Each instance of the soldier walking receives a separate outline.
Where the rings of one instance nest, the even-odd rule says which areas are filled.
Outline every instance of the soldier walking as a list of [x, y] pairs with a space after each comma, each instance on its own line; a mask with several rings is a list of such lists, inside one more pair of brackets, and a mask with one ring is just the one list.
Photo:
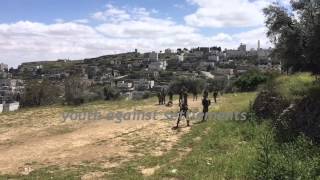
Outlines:
[[162, 99], [162, 104], [165, 105], [166, 103], [166, 93], [164, 88], [163, 88], [161, 93]]
[[214, 102], [217, 103], [218, 90], [217, 92], [216, 89], [213, 93]]
[[197, 101], [198, 95], [198, 94], [194, 89], [193, 94], [193, 101]]
[[174, 129], [178, 129], [181, 118], [184, 116], [187, 122], [187, 126], [189, 127], [190, 126], [189, 122], [190, 123], [187, 117], [188, 107], [188, 95], [186, 91], [185, 90], [182, 94], [182, 96], [179, 106], [180, 104], [179, 118], [178, 116], [177, 124], [174, 128]]
[[159, 92], [157, 93], [158, 101], [159, 105], [161, 105], [161, 100], [162, 102], [161, 97], [161, 93]]
[[204, 95], [202, 102], [203, 108], [203, 115], [202, 122], [206, 121], [208, 118], [208, 113], [209, 107], [211, 104], [211, 102], [208, 98], [208, 96]]

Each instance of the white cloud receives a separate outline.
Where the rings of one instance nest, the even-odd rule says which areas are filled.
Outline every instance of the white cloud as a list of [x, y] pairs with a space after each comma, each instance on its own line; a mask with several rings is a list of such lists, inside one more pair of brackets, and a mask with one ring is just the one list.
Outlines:
[[229, 0], [225, 1], [217, 0], [188, 0], [189, 3], [199, 6], [196, 12], [185, 17], [185, 20], [188, 25], [199, 27], [251, 27], [258, 26], [262, 25], [264, 21], [264, 17], [261, 10], [272, 0], [257, 0], [253, 1], [245, 0]]
[[86, 24], [90, 22], [89, 21], [88, 19], [75, 19], [77, 20], [73, 20], [73, 22], [78, 23]]
[[102, 21], [107, 21], [116, 22], [129, 19], [131, 18], [129, 14], [124, 10], [113, 6], [114, 5], [108, 4], [106, 7], [108, 8], [104, 11], [100, 11], [93, 14], [92, 17], [94, 19]]
[[[21, 21], [10, 24], [0, 24], [0, 50], [1, 60], [10, 65], [17, 65], [24, 61], [47, 60], [53, 60], [61, 58], [80, 59], [94, 57], [102, 55], [132, 51], [136, 48], [143, 52], [154, 50], [158, 51], [167, 48], [173, 48], [205, 46], [213, 46], [217, 45], [226, 48], [236, 48], [241, 42], [248, 44], [249, 47], [256, 47], [257, 40], [260, 39], [263, 45], [268, 43], [264, 33], [264, 28], [259, 28], [246, 32], [235, 34], [227, 34], [222, 32], [215, 35], [207, 36], [200, 33], [199, 29], [188, 25], [178, 24], [172, 20], [167, 18], [157, 18], [153, 17], [154, 13], [142, 8], [128, 9], [115, 7], [109, 5], [103, 15], [108, 14], [113, 15], [100, 19], [104, 21], [93, 27], [87, 19], [80, 19], [69, 22], [61, 21], [52, 24], [48, 24], [26, 21]], [[114, 9], [111, 12], [110, 8]]]
[[257, 46], [257, 41], [260, 40], [260, 42], [263, 48], [268, 48], [272, 46], [272, 45], [269, 40], [266, 36], [266, 31], [267, 31], [265, 27], [259, 27], [261, 28], [257, 28], [250, 31], [246, 32], [239, 33], [234, 35], [234, 38], [237, 39], [238, 42], [242, 42], [247, 44], [249, 48], [256, 48]]

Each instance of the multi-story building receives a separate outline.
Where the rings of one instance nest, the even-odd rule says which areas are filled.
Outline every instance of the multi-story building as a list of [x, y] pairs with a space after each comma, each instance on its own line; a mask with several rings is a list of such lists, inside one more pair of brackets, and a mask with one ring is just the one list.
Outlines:
[[159, 54], [156, 52], [154, 51], [150, 53], [149, 56], [149, 61], [158, 61], [159, 59]]
[[257, 55], [259, 59], [268, 59], [270, 56], [272, 52], [272, 49], [271, 48], [267, 49], [261, 49], [261, 48], [257, 50]]
[[169, 49], [165, 49], [165, 54], [172, 54], [172, 50], [168, 48]]
[[209, 61], [212, 61], [219, 62], [220, 58], [218, 55], [209, 55], [208, 58]]
[[19, 95], [20, 97], [23, 92], [24, 88], [24, 84], [22, 80], [14, 79], [0, 79], [0, 104], [2, 104], [4, 102], [10, 102], [19, 100], [17, 98]]
[[151, 71], [161, 71], [166, 70], [167, 66], [167, 62], [163, 60], [159, 60], [161, 61], [156, 61], [150, 62], [150, 64], [148, 66], [148, 70]]
[[247, 51], [246, 46], [246, 45], [241, 43], [238, 49], [238, 51], [246, 52]]
[[134, 80], [133, 83], [135, 90], [145, 90], [152, 89], [154, 87], [155, 83], [153, 80], [140, 79], [138, 80]]
[[120, 81], [118, 82], [117, 83], [117, 88], [121, 90], [122, 92], [126, 92], [133, 91], [134, 89], [133, 84], [132, 82]]
[[226, 68], [227, 69], [223, 68], [215, 68], [215, 69], [214, 73], [218, 74], [229, 75], [234, 75], [234, 69]]

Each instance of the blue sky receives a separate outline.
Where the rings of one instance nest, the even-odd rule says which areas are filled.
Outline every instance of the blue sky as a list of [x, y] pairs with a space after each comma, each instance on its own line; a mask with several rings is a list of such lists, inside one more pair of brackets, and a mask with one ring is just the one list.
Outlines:
[[[167, 15], [174, 18], [178, 21], [183, 22], [183, 16], [191, 12], [196, 9], [194, 6], [191, 6], [183, 0], [172, 0], [168, 1], [158, 0], [137, 0], [133, 1], [123, 0], [115, 0], [111, 1], [105, 0], [1, 0], [0, 13], [0, 22], [4, 23], [8, 23], [17, 21], [22, 20], [28, 20], [32, 21], [48, 23], [52, 23], [55, 19], [64, 18], [67, 20], [71, 20], [75, 19], [86, 18], [92, 13], [98, 11], [103, 10], [106, 4], [112, 4], [116, 6], [120, 6], [143, 7], [147, 9], [157, 9], [161, 14], [164, 18]], [[180, 5], [185, 7], [178, 10], [174, 5]]]
[[257, 41], [261, 40], [263, 47], [272, 46], [265, 36], [264, 19], [261, 9], [275, 0], [151, 0], [23, 0], [0, 0], [0, 61], [14, 66], [26, 61], [53, 60], [60, 58], [80, 59], [108, 54], [131, 51], [136, 48], [143, 52], [154, 50], [158, 51], [167, 48], [171, 48], [203, 46], [221, 46], [225, 48], [236, 48], [241, 43], [246, 43], [249, 48], [256, 48]]

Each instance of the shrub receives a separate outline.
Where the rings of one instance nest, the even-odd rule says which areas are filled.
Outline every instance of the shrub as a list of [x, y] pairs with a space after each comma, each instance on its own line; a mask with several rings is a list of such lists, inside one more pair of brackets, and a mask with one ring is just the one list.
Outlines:
[[105, 86], [103, 90], [104, 94], [104, 99], [107, 100], [115, 100], [120, 98], [120, 92], [116, 89], [110, 86], [106, 86], [106, 88]]
[[272, 119], [272, 124], [275, 129], [277, 140], [284, 142], [293, 141], [299, 134], [303, 134], [315, 142], [320, 143], [320, 86], [315, 82], [315, 78], [307, 73], [300, 73], [292, 76], [286, 76], [277, 78], [273, 81], [268, 83], [264, 90], [260, 92], [254, 103], [253, 108], [257, 117], [265, 119]]
[[27, 82], [25, 88], [25, 90], [21, 98], [20, 102], [23, 107], [41, 106], [46, 105], [51, 105], [59, 102], [62, 95], [62, 90], [59, 84], [46, 80], [40, 81], [36, 81], [32, 80]]
[[310, 140], [309, 140], [303, 136], [299, 136], [295, 141], [289, 143], [279, 144], [275, 143], [273, 139], [273, 134], [268, 133], [263, 135], [260, 141], [258, 148], [258, 155], [256, 159], [255, 163], [253, 163], [253, 170], [250, 174], [252, 175], [252, 179], [318, 179], [320, 176], [320, 148], [312, 144]]
[[252, 91], [257, 89], [258, 85], [262, 84], [266, 82], [267, 82], [268, 78], [269, 77], [259, 71], [253, 70], [242, 75], [235, 81], [234, 85], [242, 91]]
[[290, 102], [274, 91], [270, 90], [264, 90], [259, 93], [253, 105], [253, 110], [258, 118], [265, 119], [276, 119], [290, 104]]
[[71, 77], [65, 80], [65, 102], [69, 105], [79, 105], [84, 103], [85, 101], [83, 94], [86, 88], [84, 83], [81, 81], [79, 77]]
[[148, 91], [144, 93], [143, 98], [143, 99], [147, 99], [153, 96], [153, 95], [155, 95], [150, 92]]
[[83, 97], [80, 99], [83, 99], [84, 103], [95, 101], [103, 99], [99, 93], [100, 92], [95, 92], [91, 90], [87, 90], [83, 92], [81, 96]]

